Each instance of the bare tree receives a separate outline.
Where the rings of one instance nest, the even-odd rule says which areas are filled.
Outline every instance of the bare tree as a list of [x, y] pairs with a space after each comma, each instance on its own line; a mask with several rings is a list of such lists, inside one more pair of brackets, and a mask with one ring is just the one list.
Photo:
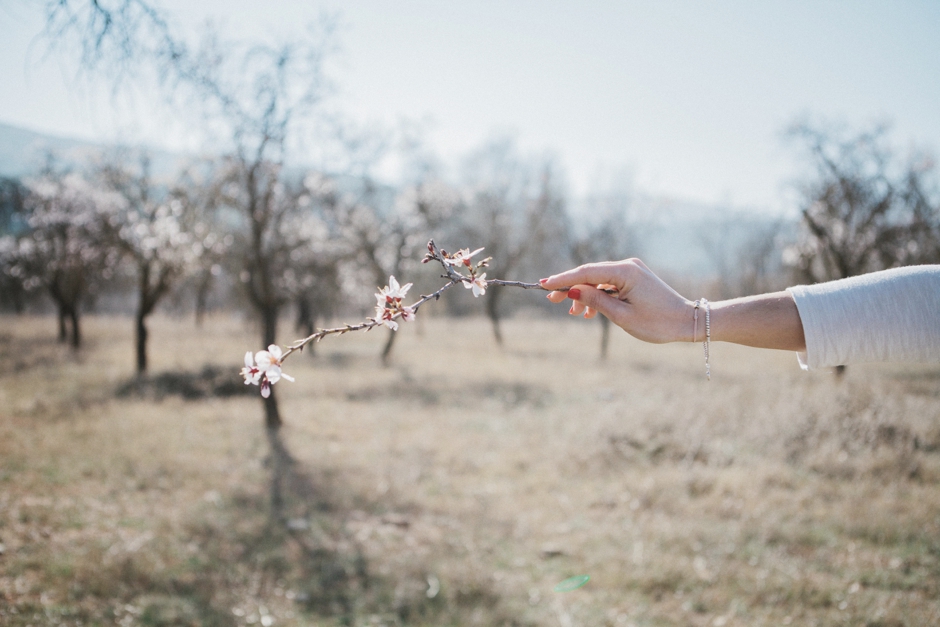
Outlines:
[[[171, 194], [174, 199], [182, 203], [185, 229], [192, 239], [192, 256], [183, 280], [190, 285], [194, 293], [195, 325], [200, 328], [208, 308], [209, 296], [219, 276], [223, 274], [225, 264], [234, 243], [234, 235], [221, 205], [222, 201], [219, 185], [223, 178], [217, 170], [219, 163], [213, 159], [200, 159], [189, 163], [182, 171], [177, 179]], [[236, 267], [234, 274], [239, 274]]]
[[[468, 159], [466, 164], [467, 192], [466, 206], [460, 211], [462, 223], [457, 227], [462, 240], [486, 247], [486, 254], [493, 257], [492, 272], [494, 276], [511, 277], [520, 267], [525, 258], [545, 248], [550, 241], [559, 246], [556, 251], [566, 247], [558, 241], [566, 226], [565, 200], [560, 188], [557, 169], [550, 160], [537, 164], [528, 163], [519, 156], [512, 140], [501, 139], [487, 145]], [[504, 342], [499, 324], [502, 316], [500, 301], [503, 290], [489, 290], [486, 295], [486, 312], [491, 321], [495, 339], [500, 346]]]
[[[349, 245], [350, 259], [363, 269], [368, 281], [377, 286], [387, 285], [389, 276], [402, 277], [419, 264], [433, 230], [444, 223], [457, 201], [457, 193], [453, 188], [429, 174], [426, 180], [420, 180], [398, 192], [392, 188], [379, 185], [369, 177], [359, 179], [357, 192], [344, 199], [335, 199], [329, 210], [340, 228], [341, 238]], [[388, 366], [397, 333], [390, 330], [381, 354], [382, 364]]]
[[[299, 123], [309, 120], [325, 87], [322, 70], [323, 55], [329, 51], [330, 20], [323, 20], [327, 37], [312, 34], [309, 38], [269, 45], [222, 44], [211, 32], [194, 52], [172, 28], [166, 16], [147, 0], [49, 0], [46, 39], [70, 54], [76, 44], [82, 52], [78, 66], [84, 71], [111, 74], [117, 92], [126, 79], [136, 79], [137, 75], [156, 76], [164, 87], [169, 100], [189, 97], [191, 104], [206, 116], [199, 130], [222, 140], [218, 151], [225, 154], [219, 190], [225, 207], [240, 217], [232, 250], [239, 252], [240, 273], [249, 300], [262, 322], [262, 345], [276, 341], [277, 320], [295, 282], [289, 274], [291, 251], [303, 244], [296, 238], [285, 242], [287, 218], [300, 208], [301, 186], [292, 181], [285, 168], [289, 139], [297, 140]], [[278, 435], [282, 422], [274, 393], [264, 400], [266, 432], [273, 456], [272, 504], [275, 515], [282, 514], [281, 486], [290, 458]]]
[[901, 196], [911, 214], [908, 231], [905, 237], [895, 241], [895, 249], [891, 254], [901, 265], [920, 264], [940, 264], [940, 179], [937, 175], [935, 159], [928, 155], [920, 155], [910, 161], [904, 175]]
[[[803, 280], [820, 281], [844, 278], [876, 270], [937, 259], [940, 207], [932, 198], [928, 180], [933, 164], [901, 163], [887, 143], [885, 127], [877, 127], [846, 139], [835, 132], [801, 124], [791, 129], [791, 134], [806, 143], [817, 173], [803, 188], [802, 231], [799, 243], [785, 251], [786, 261], [795, 268]], [[836, 372], [842, 376], [846, 367], [839, 366]]]
[[735, 280], [735, 297], [765, 293], [782, 289], [786, 278], [782, 261], [782, 253], [788, 232], [787, 223], [782, 220], [771, 220], [767, 221], [754, 221], [748, 225], [748, 232], [743, 241], [735, 249], [736, 264], [732, 276]]
[[[585, 214], [579, 222], [581, 226], [576, 237], [570, 244], [570, 252], [573, 262], [578, 265], [603, 260], [617, 260], [639, 255], [639, 244], [629, 223], [629, 213], [632, 199], [627, 191], [611, 191], [589, 195], [585, 207]], [[600, 345], [600, 360], [606, 360], [608, 354], [610, 331], [610, 320], [604, 316], [598, 316], [602, 329]]]
[[42, 36], [50, 51], [59, 51], [63, 58], [75, 63], [79, 74], [103, 73], [112, 79], [116, 90], [126, 82], [137, 80], [141, 72], [156, 72], [156, 78], [165, 81], [175, 81], [182, 62], [189, 53], [184, 42], [174, 34], [169, 16], [154, 3], [143, 0], [46, 0], [46, 23]]
[[[192, 94], [197, 96], [221, 133], [231, 137], [230, 149], [225, 159], [220, 188], [223, 202], [240, 216], [236, 242], [244, 285], [251, 304], [262, 321], [262, 345], [276, 344], [278, 319], [285, 305], [294, 296], [291, 251], [306, 244], [291, 228], [293, 216], [303, 211], [299, 201], [306, 193], [297, 177], [287, 177], [285, 165], [290, 142], [315, 110], [324, 89], [322, 58], [326, 44], [312, 37], [308, 39], [291, 41], [274, 46], [223, 44], [215, 38], [208, 38], [198, 55], [186, 60], [181, 74]], [[281, 423], [276, 397], [272, 394], [264, 403], [268, 428], [277, 429]]]
[[[902, 165], [886, 142], [884, 128], [880, 127], [845, 138], [835, 132], [801, 124], [791, 129], [791, 134], [806, 144], [816, 173], [802, 188], [802, 233], [798, 245], [788, 251], [788, 259], [800, 272], [804, 280], [821, 281], [848, 277], [871, 271], [913, 262], [924, 248], [929, 249], [936, 211], [923, 193], [923, 172], [909, 166]], [[917, 244], [917, 239], [926, 237], [927, 241]]]

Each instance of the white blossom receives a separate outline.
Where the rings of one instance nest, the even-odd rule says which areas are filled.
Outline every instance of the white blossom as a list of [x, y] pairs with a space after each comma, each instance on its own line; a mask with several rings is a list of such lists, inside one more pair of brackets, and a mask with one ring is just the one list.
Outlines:
[[244, 361], [245, 367], [241, 370], [241, 374], [245, 379], [245, 384], [247, 385], [251, 384], [258, 385], [261, 377], [263, 373], [260, 368], [255, 365], [252, 352], [246, 352]]
[[256, 385], [260, 383], [262, 397], [269, 398], [271, 391], [271, 387], [283, 378], [292, 382], [296, 380], [281, 370], [281, 361], [283, 353], [280, 347], [272, 344], [265, 350], [259, 351], [253, 356], [254, 366], [252, 364], [252, 356], [250, 352], [246, 353], [245, 360], [246, 367], [241, 371], [246, 380], [246, 384], [252, 383]]
[[389, 285], [381, 289], [376, 295], [379, 306], [396, 300], [399, 304], [412, 286], [412, 283], [408, 283], [401, 287], [394, 276], [390, 276], [389, 281]]
[[486, 274], [485, 272], [477, 277], [473, 277], [470, 281], [464, 282], [464, 287], [467, 289], [471, 289], [475, 298], [485, 294], [487, 285], [487, 281], [485, 280]]
[[400, 285], [394, 276], [390, 276], [388, 286], [381, 288], [375, 295], [377, 303], [375, 320], [383, 324], [394, 331], [398, 329], [396, 318], [400, 316], [404, 321], [412, 321], [416, 318], [414, 308], [402, 305], [402, 301], [413, 284]]
[[444, 262], [449, 265], [456, 266], [463, 265], [467, 267], [471, 265], [470, 259], [485, 249], [483, 247], [470, 252], [468, 248], [467, 248], [456, 251], [453, 255], [445, 256]]

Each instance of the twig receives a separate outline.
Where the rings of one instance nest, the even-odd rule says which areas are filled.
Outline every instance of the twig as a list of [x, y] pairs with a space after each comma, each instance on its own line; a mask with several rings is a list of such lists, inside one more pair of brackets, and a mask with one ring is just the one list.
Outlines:
[[[473, 283], [476, 269], [486, 266], [487, 259], [480, 262], [470, 270], [473, 277], [467, 277], [456, 270], [452, 260], [450, 264], [446, 259], [454, 259], [454, 256], [449, 256], [438, 248], [434, 241], [430, 240], [428, 244], [428, 252], [423, 262], [436, 261], [441, 264], [445, 273], [441, 278], [446, 279], [447, 283], [433, 293], [421, 296], [419, 300], [408, 307], [413, 312], [417, 312], [420, 307], [431, 300], [438, 300], [444, 291], [459, 283]], [[281, 362], [295, 352], [302, 351], [305, 346], [312, 342], [318, 342], [323, 338], [330, 335], [340, 335], [355, 331], [368, 331], [375, 327], [383, 324], [382, 320], [377, 317], [355, 324], [347, 324], [337, 328], [318, 329], [312, 334], [289, 345], [280, 358]], [[567, 292], [571, 287], [563, 287], [553, 290], [549, 290], [538, 283], [534, 283], [497, 279], [485, 280], [486, 287], [493, 286], [518, 287], [524, 289], [537, 289], [545, 291]], [[395, 320], [401, 317], [403, 313], [399, 312], [393, 315], [391, 319]], [[607, 294], [616, 294], [618, 290], [604, 289]]]
[[[341, 335], [353, 331], [369, 330], [384, 323], [379, 320], [374, 319], [370, 319], [364, 322], [356, 324], [347, 324], [341, 327], [325, 329], [319, 329], [314, 333], [307, 337], [297, 341], [286, 349], [281, 358], [281, 362], [292, 353], [302, 349], [311, 342], [315, 341], [317, 342], [325, 336], [337, 334]], [[452, 280], [431, 294], [424, 295], [411, 306], [412, 310], [417, 312], [420, 306], [429, 301], [439, 299], [442, 293], [460, 281], [454, 281]], [[395, 314], [394, 319], [400, 318], [401, 314]]]

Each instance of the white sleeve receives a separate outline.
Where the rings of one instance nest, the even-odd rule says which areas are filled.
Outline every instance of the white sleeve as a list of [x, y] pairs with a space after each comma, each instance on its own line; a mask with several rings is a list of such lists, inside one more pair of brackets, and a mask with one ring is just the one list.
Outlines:
[[925, 265], [898, 268], [820, 284], [787, 288], [796, 303], [802, 323], [806, 344], [806, 352], [797, 354], [803, 369], [829, 367], [854, 363], [880, 361], [940, 363], [940, 265]]

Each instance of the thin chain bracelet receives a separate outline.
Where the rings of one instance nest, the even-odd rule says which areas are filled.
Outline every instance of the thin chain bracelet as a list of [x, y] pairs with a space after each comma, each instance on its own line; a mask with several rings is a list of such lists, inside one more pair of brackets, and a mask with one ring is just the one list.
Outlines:
[[702, 307], [705, 311], [705, 327], [706, 335], [703, 344], [707, 380], [710, 380], [709, 348], [710, 342], [710, 304], [707, 299], [703, 298], [694, 302], [693, 329], [693, 343], [697, 336], [698, 310]]

